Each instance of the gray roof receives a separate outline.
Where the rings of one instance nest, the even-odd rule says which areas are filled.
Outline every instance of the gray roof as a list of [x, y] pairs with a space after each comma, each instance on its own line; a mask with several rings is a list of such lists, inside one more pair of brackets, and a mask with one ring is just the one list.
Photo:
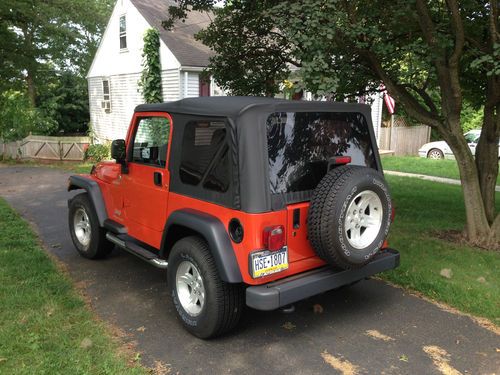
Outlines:
[[213, 14], [205, 12], [197, 12], [193, 11], [188, 13], [188, 17], [185, 22], [177, 21], [171, 31], [167, 31], [162, 27], [161, 23], [168, 18], [168, 10], [169, 6], [177, 4], [172, 0], [131, 0], [132, 3], [151, 26], [159, 30], [161, 39], [171, 51], [178, 60], [182, 66], [206, 67], [209, 62], [209, 58], [213, 53], [209, 48], [194, 38], [195, 34], [202, 29], [207, 27], [213, 19]]

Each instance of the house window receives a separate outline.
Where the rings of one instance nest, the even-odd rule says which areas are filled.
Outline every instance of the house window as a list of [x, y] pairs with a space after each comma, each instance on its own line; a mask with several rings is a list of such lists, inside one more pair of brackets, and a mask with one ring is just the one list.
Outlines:
[[103, 79], [102, 83], [103, 87], [103, 99], [101, 103], [102, 108], [104, 109], [106, 113], [110, 113], [111, 111], [111, 106], [110, 108], [111, 103], [110, 98], [110, 91], [109, 80], [107, 79]]
[[119, 33], [120, 45], [120, 49], [123, 50], [127, 48], [126, 29], [126, 17], [125, 15], [121, 15], [119, 21]]

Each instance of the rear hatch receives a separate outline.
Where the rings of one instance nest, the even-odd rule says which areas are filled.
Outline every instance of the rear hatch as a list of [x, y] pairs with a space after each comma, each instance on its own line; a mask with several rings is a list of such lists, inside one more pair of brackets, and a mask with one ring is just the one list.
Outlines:
[[335, 167], [332, 163], [338, 156], [349, 156], [352, 164], [377, 169], [377, 165], [375, 140], [371, 123], [362, 113], [354, 112], [277, 112], [270, 115], [267, 120], [267, 131], [269, 166], [269, 179], [272, 202], [275, 210], [287, 209], [286, 235], [290, 263], [301, 261], [316, 256], [307, 238], [307, 221], [309, 202], [316, 187], [331, 167]]

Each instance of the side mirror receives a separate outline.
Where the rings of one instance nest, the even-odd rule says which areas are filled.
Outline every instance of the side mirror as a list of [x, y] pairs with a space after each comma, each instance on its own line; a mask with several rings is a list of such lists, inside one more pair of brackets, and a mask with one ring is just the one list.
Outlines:
[[117, 163], [122, 163], [125, 161], [126, 157], [126, 147], [125, 140], [121, 139], [117, 139], [119, 140], [114, 140], [111, 145], [111, 157], [117, 161]]

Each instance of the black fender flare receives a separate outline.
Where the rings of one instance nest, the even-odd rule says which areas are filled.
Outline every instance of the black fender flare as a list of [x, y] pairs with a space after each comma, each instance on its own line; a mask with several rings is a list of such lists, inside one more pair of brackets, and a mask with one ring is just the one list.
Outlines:
[[[68, 191], [80, 189], [86, 190], [94, 207], [98, 218], [99, 224], [102, 228], [104, 226], [104, 222], [108, 217], [106, 207], [103, 199], [101, 190], [98, 183], [92, 179], [77, 175], [69, 176], [68, 187]], [[69, 200], [68, 203], [69, 204], [71, 200]]]
[[213, 256], [220, 276], [223, 281], [230, 283], [240, 283], [243, 281], [237, 259], [228, 234], [223, 224], [218, 218], [203, 212], [192, 209], [180, 209], [171, 213], [165, 225], [161, 245], [160, 256], [165, 257], [165, 253], [169, 250], [166, 245], [168, 238], [173, 235], [172, 230], [176, 230], [172, 226], [181, 226], [198, 233], [206, 240]]

